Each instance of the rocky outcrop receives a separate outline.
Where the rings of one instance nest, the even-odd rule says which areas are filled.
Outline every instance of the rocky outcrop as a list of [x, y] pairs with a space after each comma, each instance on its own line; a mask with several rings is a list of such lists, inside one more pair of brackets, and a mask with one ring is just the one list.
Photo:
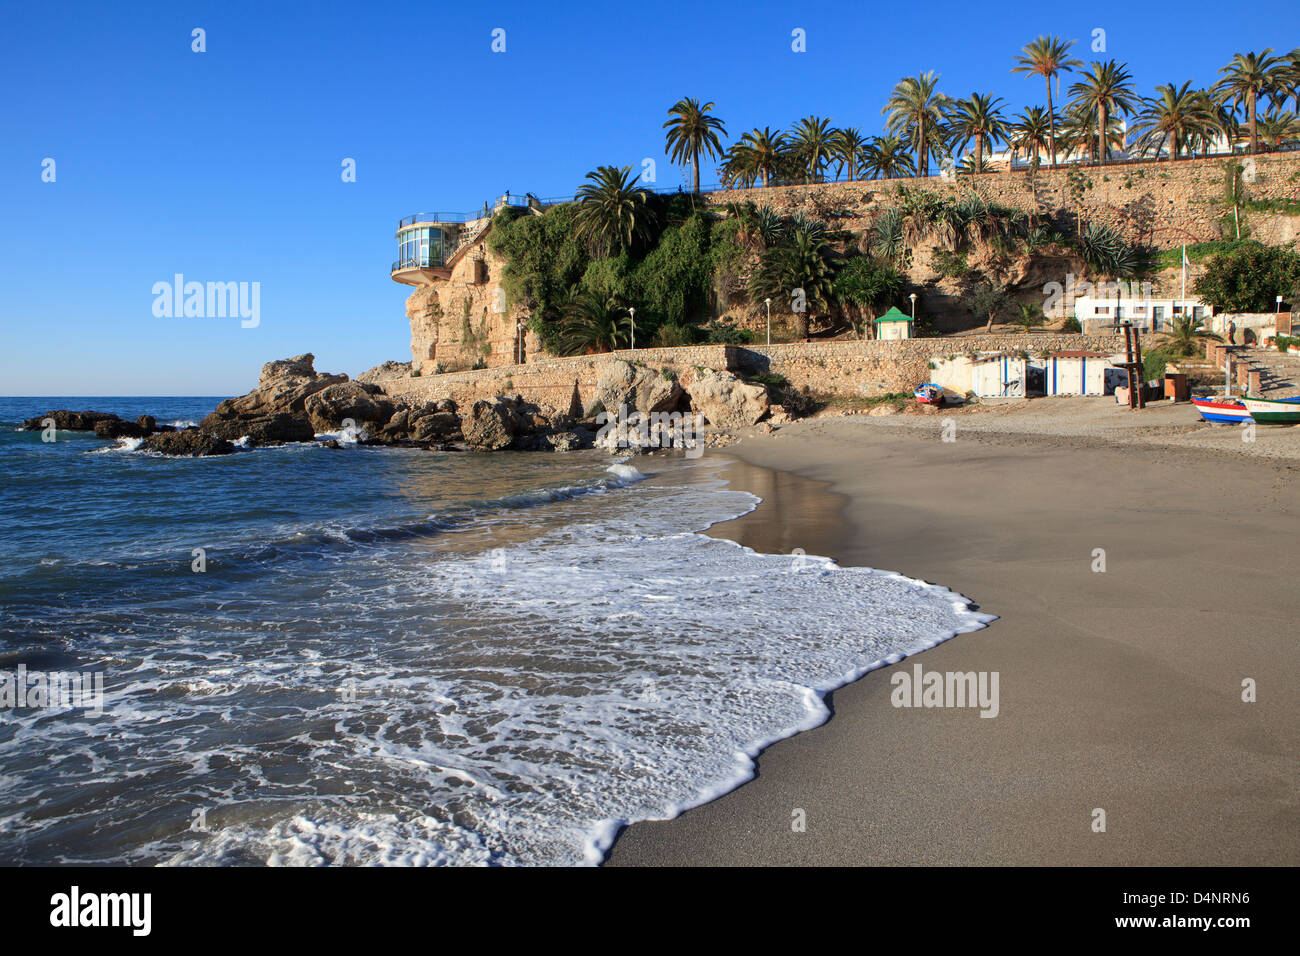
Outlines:
[[746, 383], [732, 373], [724, 371], [703, 370], [687, 387], [691, 410], [702, 415], [707, 423], [718, 428], [734, 428], [747, 427], [756, 423], [768, 413], [770, 400], [765, 387]]
[[329, 386], [308, 396], [305, 401], [304, 406], [307, 417], [316, 432], [338, 431], [348, 420], [356, 427], [365, 427], [370, 431], [378, 431], [394, 416], [395, 405], [385, 397], [380, 386], [355, 382], [344, 382]]
[[195, 457], [231, 454], [235, 449], [231, 442], [219, 437], [204, 433], [197, 429], [187, 429], [177, 431], [161, 432], [145, 438], [140, 445], [140, 450], [150, 451], [166, 455]]
[[382, 385], [384, 381], [397, 378], [410, 377], [412, 370], [412, 362], [399, 362], [390, 360], [379, 364], [356, 376], [354, 380], [359, 383]]
[[524, 423], [511, 399], [497, 398], [476, 401], [461, 421], [461, 429], [466, 443], [474, 450], [489, 451], [507, 449], [524, 429]]
[[122, 421], [116, 414], [92, 411], [76, 411], [62, 409], [49, 411], [42, 415], [24, 420], [24, 430], [42, 430], [47, 427], [46, 420], [53, 419], [56, 430], [79, 431], [93, 431], [99, 421]]
[[246, 435], [258, 443], [269, 443], [310, 440], [316, 434], [305, 406], [308, 398], [332, 386], [347, 383], [348, 376], [315, 372], [314, 356], [309, 353], [297, 357], [269, 362], [263, 366], [257, 388], [243, 396], [222, 401], [198, 426], [202, 432], [232, 441]]
[[684, 393], [676, 378], [669, 377], [655, 369], [621, 360], [614, 360], [602, 366], [597, 377], [595, 399], [605, 411], [616, 413], [622, 406], [631, 411], [654, 412], [671, 411], [677, 408]]
[[140, 438], [150, 434], [150, 430], [142, 427], [136, 423], [123, 420], [115, 416], [96, 421], [93, 430], [97, 437], [112, 439], [117, 439], [125, 437], [134, 438]]

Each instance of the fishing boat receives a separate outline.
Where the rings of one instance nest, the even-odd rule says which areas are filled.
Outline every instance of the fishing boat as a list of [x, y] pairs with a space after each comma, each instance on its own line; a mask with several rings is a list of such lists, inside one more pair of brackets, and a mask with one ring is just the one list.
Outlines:
[[1261, 424], [1286, 424], [1291, 425], [1300, 424], [1300, 399], [1280, 400], [1264, 399], [1245, 396], [1242, 401], [1247, 412], [1254, 421]]
[[934, 383], [924, 383], [916, 388], [914, 392], [914, 396], [919, 403], [925, 404], [942, 405], [944, 400], [944, 393], [942, 387]]
[[1203, 420], [1213, 423], [1232, 424], [1242, 424], [1251, 420], [1251, 416], [1241, 400], [1231, 396], [1214, 396], [1206, 398], [1193, 398], [1192, 400]]

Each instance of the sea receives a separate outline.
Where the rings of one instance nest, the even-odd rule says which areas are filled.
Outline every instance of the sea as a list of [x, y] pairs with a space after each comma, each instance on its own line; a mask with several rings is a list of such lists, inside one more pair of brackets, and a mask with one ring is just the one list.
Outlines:
[[[598, 865], [623, 825], [676, 815], [745, 783], [765, 745], [826, 721], [825, 694], [867, 672], [988, 622], [962, 595], [888, 571], [839, 565], [821, 556], [759, 553], [703, 531], [754, 510], [760, 499], [726, 484], [724, 457], [611, 456], [602, 452], [480, 454], [302, 443], [207, 458], [166, 458], [88, 433], [23, 431], [20, 420], [57, 408], [89, 409], [183, 425], [200, 420], [221, 397], [0, 398], [0, 675], [12, 697], [0, 706], [0, 864], [277, 865]], [[99, 697], [30, 693], [37, 678], [54, 688], [83, 674]]]

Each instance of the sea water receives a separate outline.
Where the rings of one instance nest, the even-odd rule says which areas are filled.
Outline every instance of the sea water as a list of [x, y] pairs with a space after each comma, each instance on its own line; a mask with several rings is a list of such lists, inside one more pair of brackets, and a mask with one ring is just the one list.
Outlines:
[[54, 407], [88, 408], [181, 423], [199, 420], [218, 399], [82, 399], [0, 399], [0, 672], [102, 673], [102, 710], [19, 707], [0, 710], [0, 863], [277, 864], [567, 864], [599, 862], [622, 824], [674, 815], [745, 782], [763, 745], [826, 720], [822, 695], [867, 671], [987, 622], [958, 594], [889, 572], [839, 566], [825, 558], [762, 554], [699, 532], [754, 509], [758, 499], [728, 487], [720, 475], [724, 459], [616, 458], [597, 452], [479, 454], [297, 444], [200, 459], [166, 458], [87, 434], [60, 432], [52, 444], [17, 423]]

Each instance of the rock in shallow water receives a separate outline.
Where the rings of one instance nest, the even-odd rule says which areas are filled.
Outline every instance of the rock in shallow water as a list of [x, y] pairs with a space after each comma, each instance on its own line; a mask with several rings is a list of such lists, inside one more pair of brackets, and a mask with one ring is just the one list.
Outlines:
[[196, 429], [186, 429], [181, 431], [161, 432], [145, 438], [140, 445], [140, 449], [160, 453], [165, 455], [197, 457], [211, 455], [224, 455], [234, 452], [234, 446], [226, 439], [203, 433]]

